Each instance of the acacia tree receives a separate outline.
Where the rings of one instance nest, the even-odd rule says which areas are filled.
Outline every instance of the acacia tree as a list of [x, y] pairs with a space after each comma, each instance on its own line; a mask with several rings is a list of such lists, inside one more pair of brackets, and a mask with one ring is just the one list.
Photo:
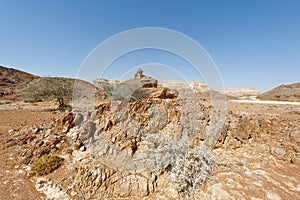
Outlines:
[[21, 90], [21, 95], [24, 100], [27, 101], [35, 102], [43, 100], [56, 100], [59, 104], [59, 109], [65, 109], [71, 106], [68, 105], [68, 104], [72, 98], [74, 81], [70, 79], [66, 79], [50, 77], [44, 77], [37, 79], [27, 84], [26, 87]]

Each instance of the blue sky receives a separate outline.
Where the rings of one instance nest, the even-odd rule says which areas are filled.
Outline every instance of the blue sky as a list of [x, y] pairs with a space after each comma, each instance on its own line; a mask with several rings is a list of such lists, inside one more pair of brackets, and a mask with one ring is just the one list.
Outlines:
[[[75, 77], [80, 66], [88, 54], [101, 42], [113, 35], [129, 29], [144, 27], [162, 27], [176, 30], [187, 35], [195, 40], [205, 48], [218, 67], [224, 82], [225, 87], [230, 88], [246, 87], [264, 91], [281, 84], [286, 84], [300, 81], [300, 1], [294, 0], [247, 0], [167, 1], [146, 0], [134, 1], [102, 1], [90, 0], [86, 1], [56, 0], [25, 0], [0, 0], [0, 65], [11, 67], [39, 75]], [[187, 79], [202, 79], [192, 72], [191, 67], [178, 58], [164, 52], [147, 50], [120, 58], [106, 75], [109, 78], [121, 78], [120, 66], [124, 65], [126, 69], [146, 63], [161, 63], [172, 67], [185, 75]]]

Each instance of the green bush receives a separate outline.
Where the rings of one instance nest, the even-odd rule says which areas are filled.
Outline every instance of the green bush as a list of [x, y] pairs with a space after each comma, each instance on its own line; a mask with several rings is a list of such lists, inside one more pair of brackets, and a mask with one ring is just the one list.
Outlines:
[[140, 101], [150, 96], [150, 92], [143, 88], [142, 87], [141, 83], [138, 81], [129, 81], [123, 83], [117, 84], [101, 83], [100, 82], [99, 87], [103, 89], [106, 95], [111, 97], [112, 100], [119, 101]]
[[62, 164], [64, 159], [59, 157], [55, 155], [44, 155], [33, 161], [33, 162], [31, 165], [31, 169], [30, 176], [35, 176], [35, 175], [39, 176], [46, 175], [53, 172], [55, 170]]
[[37, 79], [27, 84], [24, 88], [20, 90], [21, 95], [24, 101], [33, 102], [37, 102], [43, 100], [56, 100], [59, 104], [59, 109], [62, 109], [69, 108], [68, 103], [71, 101], [73, 93], [73, 89], [74, 81], [70, 79], [57, 78], [53, 77], [43, 77], [38, 79]]

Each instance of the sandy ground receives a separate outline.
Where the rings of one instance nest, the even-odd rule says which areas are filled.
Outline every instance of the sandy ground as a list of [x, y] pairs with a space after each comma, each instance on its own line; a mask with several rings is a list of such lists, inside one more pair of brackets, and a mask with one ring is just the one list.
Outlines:
[[55, 106], [48, 103], [42, 104], [44, 103], [34, 104], [34, 105], [23, 103], [14, 103], [10, 104], [0, 105], [0, 174], [0, 200], [33, 200], [40, 199], [44, 196], [36, 191], [33, 183], [27, 179], [27, 173], [25, 168], [18, 166], [17, 162], [17, 158], [15, 152], [18, 148], [18, 146], [8, 147], [7, 146], [6, 140], [10, 134], [12, 134], [16, 131], [26, 126], [38, 126], [42, 124], [46, 124], [50, 123], [53, 119], [57, 118], [62, 113], [51, 111]]
[[300, 106], [300, 102], [295, 102], [279, 101], [270, 101], [254, 100], [230, 100], [228, 101], [239, 103], [246, 103], [261, 104], [276, 105], [295, 105]]

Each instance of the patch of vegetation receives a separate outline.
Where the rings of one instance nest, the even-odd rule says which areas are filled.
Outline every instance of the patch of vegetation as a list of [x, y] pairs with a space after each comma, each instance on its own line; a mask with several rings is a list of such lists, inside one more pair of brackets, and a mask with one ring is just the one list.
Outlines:
[[288, 113], [293, 114], [300, 115], [300, 111], [291, 111]]
[[213, 157], [210, 153], [206, 147], [191, 147], [186, 141], [188, 140], [181, 139], [179, 140], [171, 139], [162, 134], [150, 134], [143, 138], [141, 145], [144, 147], [142, 153], [145, 158], [154, 164], [154, 169], [162, 169], [166, 170], [170, 172], [170, 176], [174, 183], [175, 187], [180, 194], [188, 195], [194, 192], [197, 186], [204, 183], [208, 179], [210, 178], [212, 172], [216, 166], [215, 161]]
[[149, 97], [150, 95], [150, 91], [149, 91], [145, 89], [140, 87], [141, 88], [136, 89], [133, 93], [132, 96], [131, 101], [140, 101]]
[[53, 172], [55, 170], [60, 166], [62, 165], [64, 159], [55, 155], [44, 155], [33, 161], [33, 162], [31, 165], [31, 169], [30, 176], [35, 176], [35, 175], [39, 176], [46, 175]]
[[144, 88], [142, 88], [141, 82], [137, 81], [130, 81], [125, 83], [117, 84], [101, 83], [100, 82], [99, 87], [103, 89], [106, 95], [111, 97], [112, 100], [119, 101], [140, 101], [150, 96], [150, 92]]
[[56, 100], [59, 104], [59, 109], [64, 110], [68, 109], [71, 107], [67, 104], [71, 101], [73, 93], [73, 87], [74, 81], [67, 79], [58, 78], [50, 77], [41, 77], [43, 78], [36, 79], [33, 81], [27, 84], [26, 87], [20, 90], [21, 96], [22, 97], [24, 101], [31, 102], [38, 102], [42, 100]]
[[213, 107], [213, 105], [209, 105], [208, 108], [208, 109], [212, 109]]
[[0, 101], [0, 105], [7, 105], [12, 103], [13, 102], [7, 101]]
[[163, 134], [147, 134], [143, 139], [141, 143], [141, 146], [143, 146], [142, 151], [142, 157], [146, 158], [148, 160], [153, 163], [153, 167], [157, 170], [162, 169], [166, 169], [173, 165], [175, 163], [178, 156], [184, 154], [187, 148], [188, 148], [188, 144], [186, 142], [182, 141], [173, 140], [169, 138]]
[[210, 178], [211, 173], [214, 169], [216, 165], [214, 160], [210, 153], [203, 147], [199, 148], [192, 148], [187, 151], [183, 156], [178, 157], [178, 158], [173, 166], [171, 173], [171, 177], [175, 184], [176, 189], [180, 192], [185, 194], [189, 194], [194, 192], [199, 184], [203, 184], [206, 180]]
[[73, 149], [67, 149], [66, 148], [65, 153], [72, 155], [73, 151]]

